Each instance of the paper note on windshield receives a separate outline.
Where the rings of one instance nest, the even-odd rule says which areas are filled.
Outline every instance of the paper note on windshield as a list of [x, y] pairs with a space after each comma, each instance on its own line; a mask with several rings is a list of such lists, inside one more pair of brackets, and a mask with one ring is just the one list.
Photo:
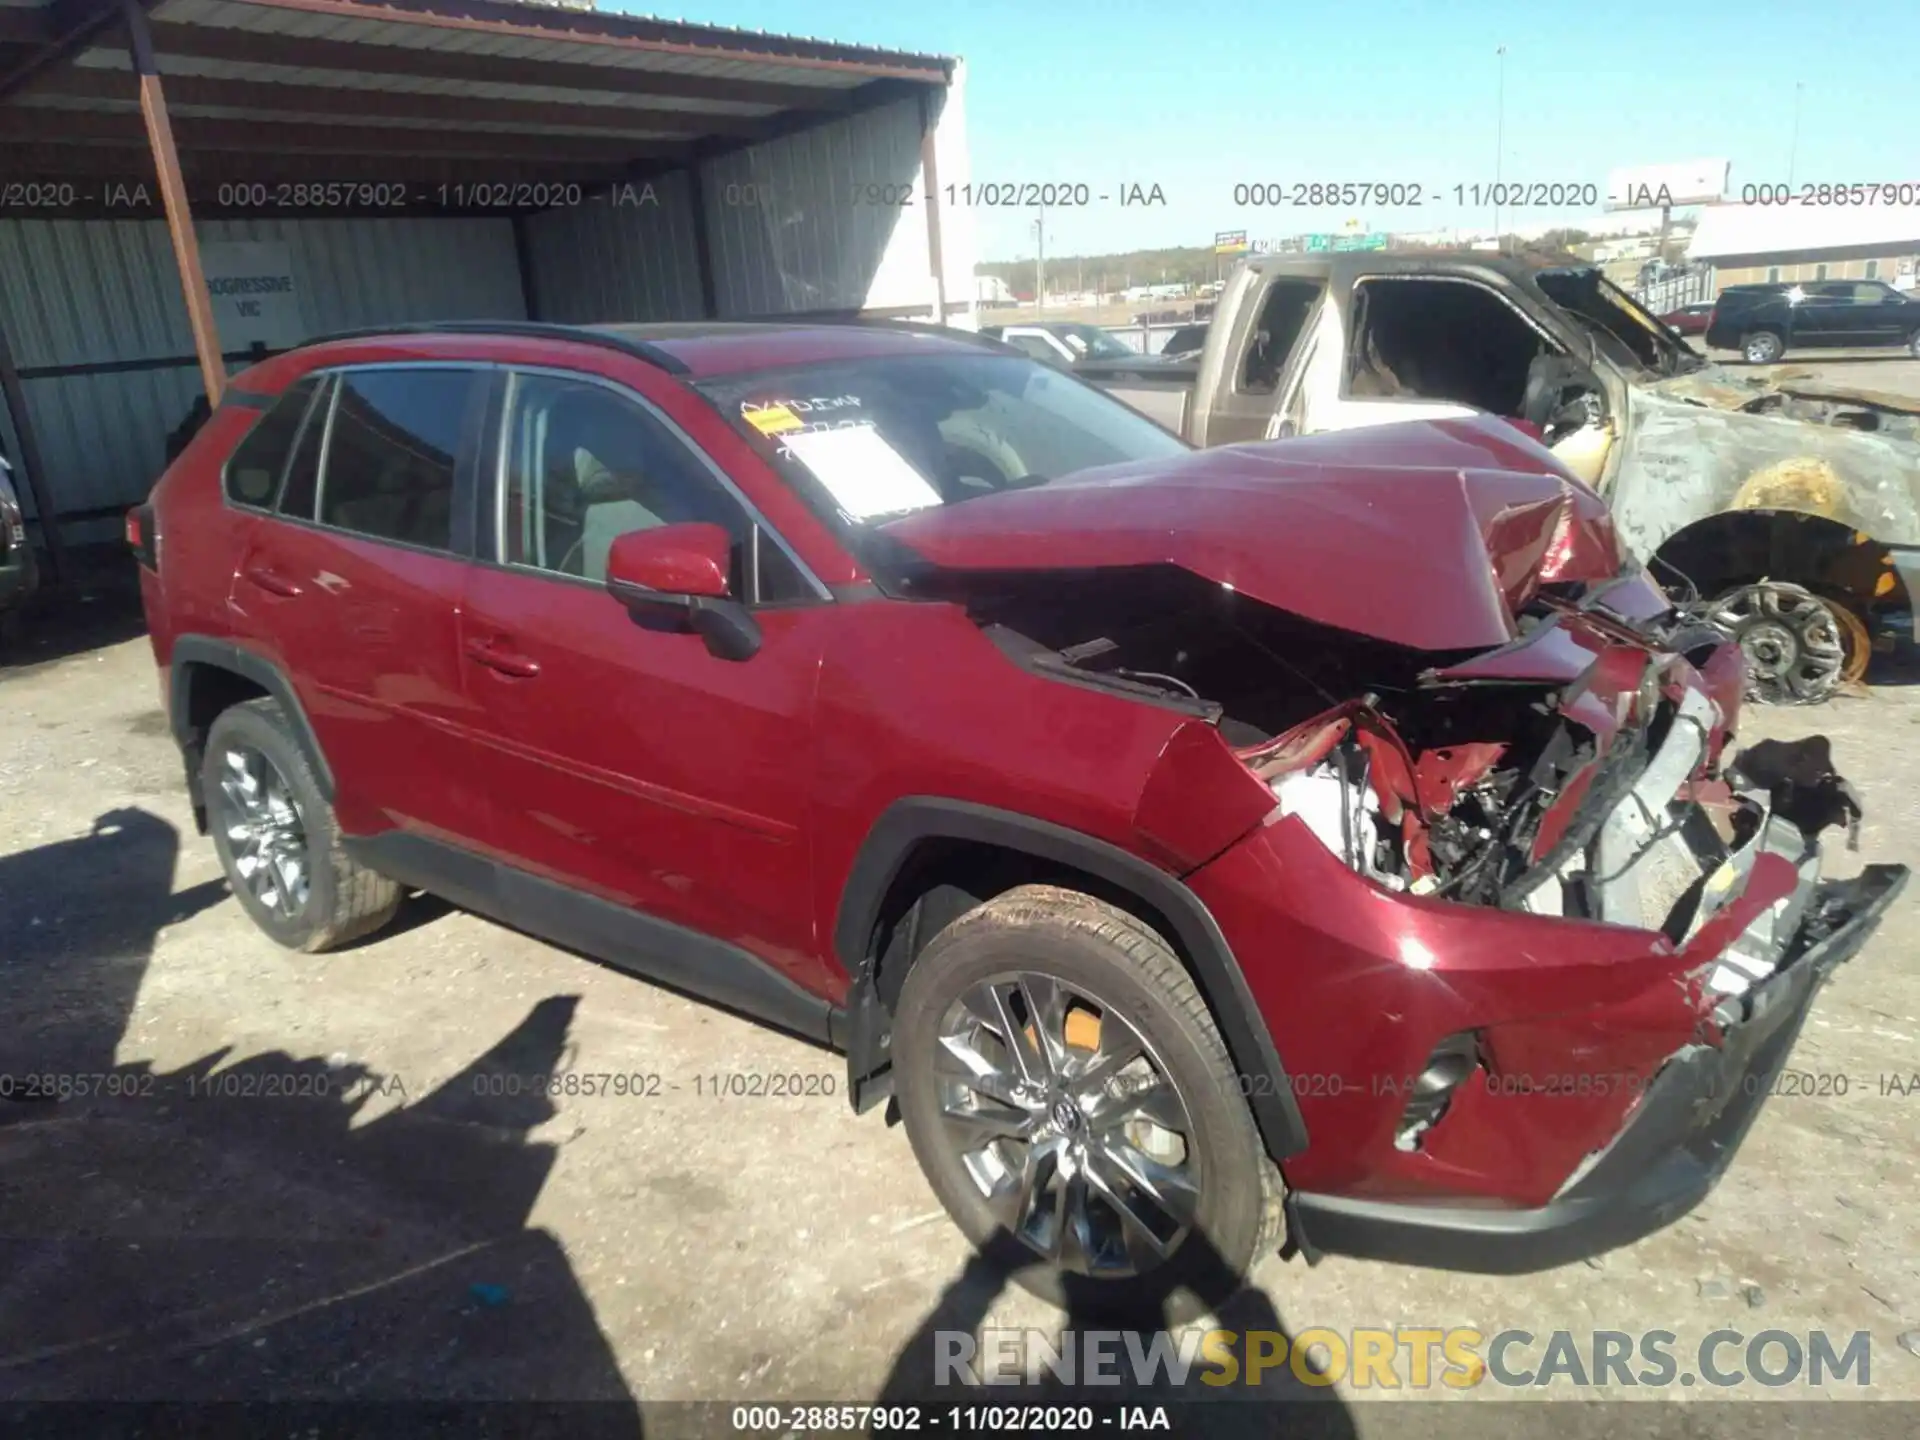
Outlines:
[[942, 496], [870, 424], [800, 432], [790, 432], [780, 437], [782, 444], [817, 477], [844, 511], [857, 520], [940, 505]]

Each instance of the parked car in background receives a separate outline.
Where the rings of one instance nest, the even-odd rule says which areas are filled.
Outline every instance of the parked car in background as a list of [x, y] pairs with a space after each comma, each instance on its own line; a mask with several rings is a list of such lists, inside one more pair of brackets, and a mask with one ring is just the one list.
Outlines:
[[1169, 361], [1182, 361], [1195, 360], [1204, 348], [1209, 327], [1207, 323], [1184, 325], [1169, 335], [1157, 353]]
[[1170, 357], [1146, 354], [1133, 349], [1104, 329], [1091, 323], [1063, 321], [1037, 321], [980, 328], [981, 335], [1004, 343], [1044, 363], [1060, 366], [1080, 374], [1114, 381], [1158, 370], [1170, 363]]
[[[1251, 258], [1236, 269], [1197, 365], [1096, 382], [1192, 442], [1209, 446], [1489, 411], [1527, 427], [1573, 472], [1606, 496], [1628, 545], [1744, 648], [1757, 698], [1780, 703], [1815, 703], [1863, 677], [1873, 650], [1920, 639], [1920, 399], [1820, 380], [1801, 371], [1761, 373], [1711, 363], [1592, 266], [1546, 258], [1461, 252]], [[1721, 295], [1713, 326], [1742, 309], [1735, 286]], [[1920, 323], [1920, 301], [1889, 308]]]
[[1689, 336], [1705, 333], [1715, 306], [1712, 301], [1684, 305], [1659, 317], [1662, 322], [1681, 335]]
[[[1269, 1246], [1510, 1273], [1565, 1263], [1669, 1225], [1718, 1182], [1832, 969], [1860, 949], [1907, 878], [1898, 865], [1820, 881], [1820, 833], [1858, 813], [1821, 740], [1728, 753], [1740, 706], [1738, 654], [1685, 622], [1619, 546], [1600, 500], [1504, 421], [1476, 415], [1271, 446], [1199, 452], [1071, 375], [989, 340], [914, 326], [686, 325], [585, 328], [475, 323], [333, 338], [249, 368], [130, 521], [154, 654], [196, 817], [247, 914], [283, 946], [318, 952], [379, 930], [413, 886], [844, 1050], [856, 1109], [893, 1099], [931, 1187], [972, 1242], [1026, 1246], [1021, 1282], [1078, 1312], [1191, 1317]], [[1571, 1056], [1595, 1085], [1560, 1089]], [[744, 1110], [721, 1138], [750, 1145]]]
[[1709, 348], [1739, 351], [1748, 363], [1772, 364], [1793, 349], [1898, 348], [1920, 359], [1920, 296], [1902, 292], [1876, 279], [1785, 283], [1781, 282], [1729, 286], [1722, 291], [1705, 334]]
[[17, 636], [20, 611], [38, 585], [37, 558], [28, 538], [18, 494], [14, 487], [11, 468], [4, 456], [0, 456], [0, 643], [10, 642]]

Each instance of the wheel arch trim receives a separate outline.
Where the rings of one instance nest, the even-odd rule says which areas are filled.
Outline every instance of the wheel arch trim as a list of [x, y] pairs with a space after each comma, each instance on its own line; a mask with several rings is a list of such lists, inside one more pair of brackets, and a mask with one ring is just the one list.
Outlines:
[[1246, 1097], [1267, 1153], [1277, 1162], [1306, 1148], [1307, 1132], [1281, 1059], [1236, 958], [1205, 903], [1174, 875], [1114, 845], [1078, 831], [994, 807], [934, 796], [909, 796], [893, 802], [872, 825], [849, 870], [833, 928], [834, 953], [855, 982], [847, 1004], [849, 1091], [856, 1108], [864, 1108], [862, 1090], [870, 1091], [888, 1041], [885, 1012], [874, 987], [872, 941], [887, 896], [915, 848], [926, 840], [953, 840], [988, 845], [1081, 870], [1123, 890], [1166, 917], [1216, 1023], [1236, 1071], [1248, 1084]]
[[[275, 663], [234, 642], [197, 634], [185, 634], [174, 639], [169, 666], [169, 725], [184, 757], [197, 756], [205, 737], [195, 733], [190, 721], [192, 688], [196, 666], [224, 670], [258, 685], [283, 708], [325, 799], [330, 803], [336, 798], [334, 777], [318, 738], [289, 678]], [[189, 778], [197, 810], [200, 802], [189, 757]]]

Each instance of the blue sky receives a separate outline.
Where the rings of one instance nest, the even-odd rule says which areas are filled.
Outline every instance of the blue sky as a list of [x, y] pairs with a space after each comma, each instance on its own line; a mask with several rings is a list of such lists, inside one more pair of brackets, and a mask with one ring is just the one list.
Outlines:
[[[1049, 255], [1211, 242], [1215, 230], [1246, 229], [1256, 238], [1335, 228], [1353, 218], [1376, 230], [1490, 226], [1491, 208], [1457, 204], [1451, 187], [1492, 180], [1498, 149], [1505, 181], [1604, 183], [1614, 167], [1718, 158], [1732, 161], [1732, 186], [1794, 177], [1795, 181], [1920, 181], [1920, 2], [1865, 0], [1826, 12], [1771, 0], [1613, 0], [1605, 5], [1377, 0], [1355, 5], [1255, 3], [1248, 0], [979, 0], [884, 6], [841, 0], [703, 0], [681, 19], [961, 56], [968, 64], [968, 131], [974, 181], [1088, 183], [1095, 195], [1132, 183], [1163, 188], [1167, 206], [1048, 211]], [[1254, 181], [1418, 182], [1428, 197], [1418, 210], [1235, 207], [1233, 186]], [[1012, 259], [1033, 254], [1032, 211], [984, 210], [976, 214], [981, 258]], [[1589, 211], [1506, 210], [1506, 223], [1577, 221]], [[1497, 45], [1505, 44], [1504, 145], [1496, 145]]]

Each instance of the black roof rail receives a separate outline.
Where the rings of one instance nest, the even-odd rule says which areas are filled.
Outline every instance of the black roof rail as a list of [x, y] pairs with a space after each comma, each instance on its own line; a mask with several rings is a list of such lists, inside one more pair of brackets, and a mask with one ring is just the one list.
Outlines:
[[627, 354], [675, 376], [690, 375], [690, 366], [656, 344], [619, 335], [614, 332], [564, 324], [513, 320], [453, 320], [434, 322], [410, 322], [328, 333], [303, 340], [302, 347], [349, 340], [372, 339], [393, 336], [444, 334], [540, 338], [593, 345]]

